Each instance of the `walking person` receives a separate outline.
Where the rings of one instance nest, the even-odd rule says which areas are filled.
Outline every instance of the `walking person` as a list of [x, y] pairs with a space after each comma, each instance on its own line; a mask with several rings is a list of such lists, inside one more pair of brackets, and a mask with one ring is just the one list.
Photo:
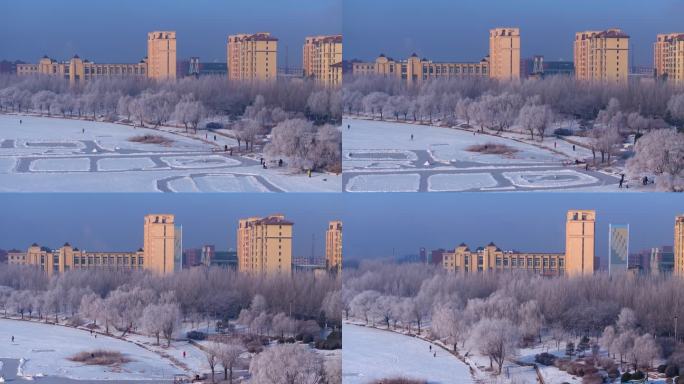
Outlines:
[[22, 120], [20, 118], [20, 126], [22, 124]]
[[14, 343], [15, 337], [13, 336], [11, 336], [11, 342]]
[[414, 139], [414, 135], [412, 134], [411, 133], [410, 140], [413, 140]]
[[619, 183], [619, 188], [622, 188], [623, 186], [625, 175], [626, 174], [621, 174], [621, 177]]
[[572, 146], [573, 151], [575, 151], [576, 147], [574, 143]]

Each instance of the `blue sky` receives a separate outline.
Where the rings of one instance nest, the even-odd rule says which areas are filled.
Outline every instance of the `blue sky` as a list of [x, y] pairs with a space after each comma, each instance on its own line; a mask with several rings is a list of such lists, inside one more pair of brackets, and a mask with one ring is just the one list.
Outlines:
[[288, 46], [289, 66], [300, 66], [302, 41], [306, 35], [341, 33], [341, 0], [148, 0], [87, 1], [83, 0], [24, 0], [18, 1], [0, 0], [0, 59], [18, 59], [34, 61], [46, 54], [62, 61], [76, 54], [97, 62], [136, 62], [146, 55], [146, 33], [153, 30], [177, 30], [178, 58], [199, 56], [202, 61], [226, 61], [226, 36], [233, 33], [269, 31], [280, 39], [279, 66], [285, 66], [285, 46]]
[[674, 216], [684, 212], [682, 195], [654, 193], [643, 194], [539, 193], [506, 194], [484, 193], [412, 194], [395, 193], [391, 194], [228, 194], [3, 194], [0, 203], [0, 248], [25, 248], [33, 242], [57, 248], [66, 241], [78, 247], [93, 250], [135, 250], [141, 246], [143, 216], [148, 213], [173, 213], [184, 231], [184, 244], [186, 248], [212, 244], [223, 250], [235, 247], [236, 220], [243, 217], [282, 213], [295, 222], [295, 254], [310, 256], [312, 235], [316, 238], [315, 253], [321, 256], [324, 250], [324, 234], [328, 220], [340, 218], [344, 221], [344, 248], [346, 258], [366, 258], [413, 254], [422, 246], [431, 249], [442, 247], [451, 248], [463, 241], [474, 247], [493, 241], [503, 248], [530, 251], [564, 252], [564, 213], [569, 209], [597, 209], [597, 254], [606, 256], [609, 223], [630, 224], [632, 250], [672, 244]]
[[344, 20], [345, 58], [373, 59], [381, 52], [396, 58], [404, 58], [414, 52], [437, 61], [478, 61], [488, 53], [488, 29], [498, 26], [517, 26], [521, 28], [522, 56], [527, 57], [538, 54], [544, 55], [547, 60], [572, 60], [572, 42], [575, 31], [620, 27], [631, 35], [635, 62], [639, 65], [652, 66], [652, 44], [657, 33], [670, 32], [684, 32], [684, 1], [678, 0], [507, 0], [424, 0], [419, 2], [402, 0], [344, 0]]

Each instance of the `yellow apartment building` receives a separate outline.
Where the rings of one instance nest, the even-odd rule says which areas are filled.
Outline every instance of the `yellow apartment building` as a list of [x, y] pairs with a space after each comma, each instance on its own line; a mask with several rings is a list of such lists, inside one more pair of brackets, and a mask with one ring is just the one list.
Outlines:
[[578, 80], [591, 81], [600, 81], [618, 84], [627, 84], [629, 72], [629, 36], [620, 29], [609, 29], [604, 31], [585, 31], [576, 33], [574, 43], [574, 55], [575, 75]]
[[442, 267], [448, 271], [456, 273], [521, 270], [543, 275], [559, 276], [564, 274], [565, 264], [565, 255], [561, 253], [525, 253], [514, 251], [504, 251], [498, 248], [493, 242], [484, 247], [480, 247], [471, 251], [466, 244], [462, 243], [452, 252], [447, 252], [443, 254]]
[[326, 246], [325, 250], [326, 254], [326, 266], [329, 271], [336, 272], [340, 272], [342, 268], [342, 222], [338, 220], [334, 221], [330, 221], [326, 233]]
[[76, 55], [68, 61], [59, 62], [46, 56], [40, 59], [39, 64], [17, 64], [17, 75], [21, 76], [32, 75], [46, 75], [59, 77], [69, 81], [72, 86], [83, 81], [100, 78], [145, 78], [147, 75], [147, 60], [143, 59], [139, 63], [133, 64], [102, 64], [82, 59]]
[[483, 77], [489, 76], [489, 63], [488, 58], [483, 58], [479, 63], [451, 62], [434, 62], [425, 58], [419, 58], [415, 53], [405, 60], [395, 60], [382, 54], [373, 62], [354, 62], [352, 65], [352, 71], [353, 75], [358, 76], [373, 75], [377, 76], [394, 77], [404, 80], [409, 84], [418, 84], [431, 79], [440, 78]]
[[42, 247], [35, 243], [30, 246], [26, 252], [13, 252], [8, 260], [9, 264], [18, 265], [28, 265], [38, 267], [49, 276], [71, 270], [83, 269], [106, 268], [120, 270], [148, 270], [158, 274], [169, 274], [181, 269], [182, 257], [182, 231], [180, 227], [174, 227], [174, 215], [146, 215], [144, 223], [144, 248], [134, 252], [113, 252], [85, 251], [71, 246], [68, 242], [58, 249], [54, 250], [46, 247]]
[[305, 38], [305, 42], [303, 46], [303, 75], [314, 79], [318, 82], [326, 86], [337, 86], [341, 84], [342, 80], [341, 74], [342, 50], [342, 35], [323, 35], [321, 36], [310, 36]]
[[292, 237], [293, 223], [286, 220], [283, 215], [272, 215], [265, 217], [252, 217], [239, 220], [237, 235], [237, 247], [238, 271], [248, 273], [263, 273], [267, 274], [286, 273], [292, 273]]
[[590, 210], [571, 210], [567, 212], [566, 229], [566, 253], [534, 253], [502, 250], [493, 243], [471, 250], [466, 244], [462, 243], [451, 252], [443, 252], [442, 265], [443, 269], [456, 273], [499, 271], [525, 271], [546, 276], [558, 276], [565, 275], [572, 276], [582, 274], [594, 274], [594, 232], [595, 212]]
[[83, 81], [101, 78], [133, 78], [174, 79], [176, 75], [176, 36], [174, 31], [157, 31], [148, 33], [148, 48], [147, 57], [136, 63], [97, 63], [81, 58], [77, 55], [69, 60], [60, 62], [45, 55], [38, 63], [17, 64], [17, 75], [21, 76], [36, 75], [46, 75], [59, 77], [69, 81], [72, 86]]
[[654, 65], [655, 75], [657, 78], [669, 80], [678, 83], [684, 83], [684, 32], [678, 33], [658, 34], [654, 47]]
[[684, 277], [684, 215], [679, 215], [675, 217], [674, 236], [674, 274], [678, 276]]
[[148, 77], [155, 79], [162, 80], [175, 79], [177, 74], [176, 69], [177, 52], [176, 45], [176, 35], [175, 31], [154, 31], [148, 33], [147, 45], [148, 53]]
[[521, 45], [519, 28], [496, 28], [490, 30], [489, 41], [489, 57], [490, 77], [496, 79], [505, 80], [520, 79], [520, 49]]
[[228, 36], [227, 51], [228, 74], [229, 80], [246, 81], [274, 81], [277, 77], [277, 57], [278, 39], [272, 36], [267, 31], [253, 34], [238, 34]]

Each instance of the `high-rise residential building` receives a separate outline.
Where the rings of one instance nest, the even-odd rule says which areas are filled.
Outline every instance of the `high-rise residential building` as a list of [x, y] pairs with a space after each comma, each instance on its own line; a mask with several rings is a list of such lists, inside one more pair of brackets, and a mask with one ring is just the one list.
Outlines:
[[678, 33], [658, 34], [654, 47], [654, 66], [655, 76], [660, 79], [664, 79], [672, 81], [676, 83], [684, 83], [684, 31]]
[[176, 70], [176, 59], [177, 55], [176, 48], [176, 35], [175, 31], [155, 31], [148, 33], [148, 77], [161, 80], [175, 79], [177, 75]]
[[674, 235], [674, 271], [676, 275], [684, 277], [684, 214], [676, 216], [675, 220]]
[[566, 274], [571, 276], [578, 275], [586, 275], [593, 274], [594, 270], [595, 244], [595, 211], [591, 210], [571, 210], [567, 212], [566, 229], [566, 249], [565, 254], [566, 270]]
[[520, 32], [519, 28], [496, 28], [490, 30], [489, 43], [489, 64], [490, 70], [489, 77], [503, 80], [520, 79], [520, 58]]
[[489, 76], [489, 63], [488, 58], [484, 58], [479, 62], [475, 63], [461, 62], [434, 62], [425, 58], [419, 58], [414, 52], [407, 60], [395, 60], [382, 54], [373, 62], [366, 62], [356, 61], [352, 62], [352, 74], [355, 76], [365, 76], [370, 75], [374, 76], [395, 77], [404, 80], [409, 84], [419, 84], [430, 79], [443, 78], [478, 77], [485, 77]]
[[329, 271], [340, 272], [342, 267], [342, 222], [338, 220], [334, 221], [330, 221], [326, 233], [326, 246], [325, 250], [326, 256], [326, 266]]
[[144, 257], [144, 268], [156, 273], [163, 274], [173, 273], [174, 270], [179, 270], [182, 265], [182, 229], [175, 226], [174, 219], [174, 215], [168, 214], [151, 214], [144, 217], [144, 236], [143, 241]]
[[609, 274], [622, 273], [626, 272], [629, 268], [629, 224], [609, 224], [609, 251], [608, 255], [609, 267]]
[[576, 33], [574, 43], [574, 62], [576, 79], [588, 81], [599, 81], [620, 84], [627, 84], [629, 72], [629, 45], [630, 37], [620, 29], [609, 29], [604, 31], [585, 31]]
[[228, 76], [230, 80], [247, 81], [274, 81], [277, 77], [277, 57], [278, 39], [265, 32], [251, 34], [238, 34], [228, 36], [227, 49]]
[[147, 76], [147, 71], [148, 65], [146, 59], [134, 64], [102, 64], [83, 59], [76, 55], [69, 60], [60, 62], [54, 59], [45, 56], [39, 60], [38, 64], [16, 64], [16, 72], [18, 76], [41, 75], [59, 77], [69, 81], [70, 84], [73, 85], [93, 79], [106, 78], [143, 78]]
[[341, 65], [335, 65], [342, 62], [342, 35], [324, 35], [322, 36], [310, 36], [305, 38], [305, 42], [303, 46], [303, 75], [307, 77], [312, 77], [318, 82], [326, 86], [336, 86], [340, 85], [342, 81]]
[[265, 217], [253, 217], [239, 220], [237, 235], [237, 246], [238, 268], [239, 272], [254, 273], [290, 273], [292, 269], [292, 235], [293, 223], [286, 220], [283, 215], [273, 215]]

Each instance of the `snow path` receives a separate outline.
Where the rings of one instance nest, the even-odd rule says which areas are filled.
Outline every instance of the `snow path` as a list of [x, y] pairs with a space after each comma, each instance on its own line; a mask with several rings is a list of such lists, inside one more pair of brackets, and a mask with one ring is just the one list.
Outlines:
[[430, 343], [420, 339], [391, 332], [345, 323], [343, 327], [344, 342], [343, 349], [343, 384], [366, 384], [373, 380], [395, 377], [404, 377], [427, 380], [431, 384], [468, 384], [473, 383], [468, 367], [454, 356], [444, 350], [433, 345], [433, 349], [437, 354], [436, 358], [429, 350]]

